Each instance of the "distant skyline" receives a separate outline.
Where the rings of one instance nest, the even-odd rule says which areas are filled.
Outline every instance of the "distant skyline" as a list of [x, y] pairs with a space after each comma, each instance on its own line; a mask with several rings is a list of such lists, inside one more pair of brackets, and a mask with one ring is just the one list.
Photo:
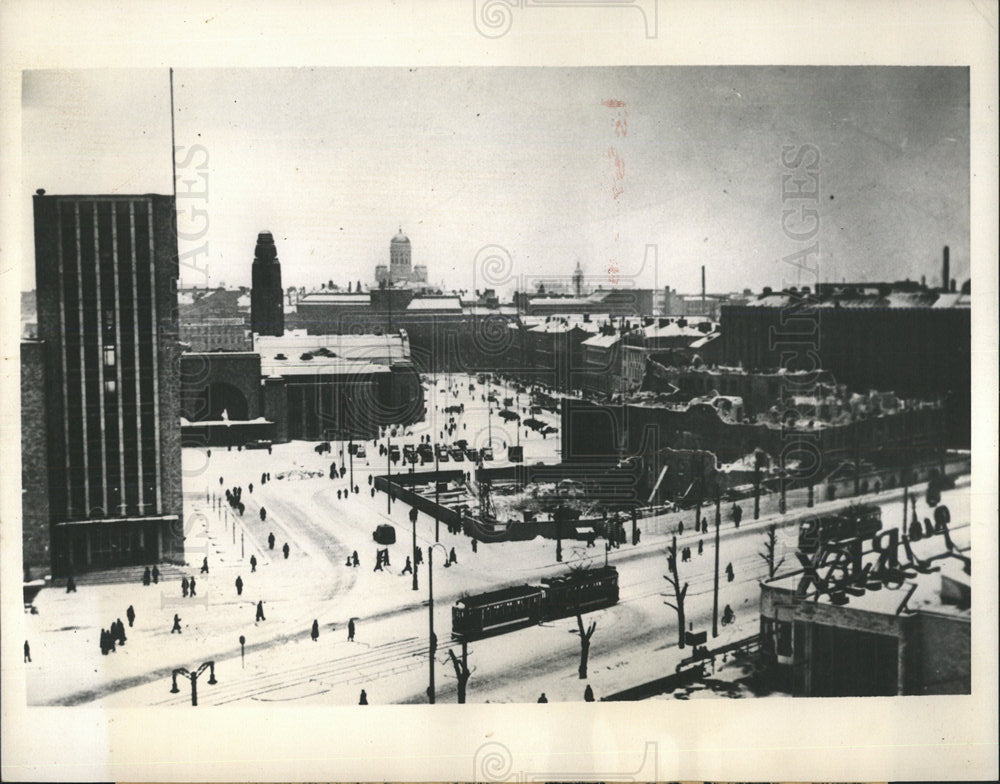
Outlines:
[[[285, 287], [374, 280], [375, 265], [388, 263], [389, 241], [401, 225], [413, 245], [413, 263], [427, 265], [431, 284], [470, 289], [485, 286], [473, 263], [482, 246], [498, 245], [510, 252], [514, 266], [507, 290], [528, 286], [533, 277], [570, 277], [578, 260], [591, 287], [612, 285], [615, 266], [619, 285], [659, 286], [697, 292], [704, 263], [710, 292], [813, 283], [780, 259], [803, 248], [782, 231], [782, 148], [810, 144], [819, 151], [818, 236], [821, 280], [927, 279], [936, 284], [943, 245], [951, 247], [952, 274], [960, 283], [969, 277], [969, 82], [965, 67], [613, 67], [609, 68], [473, 68], [181, 69], [174, 73], [181, 273], [182, 285], [249, 285], [254, 244], [260, 230], [274, 233]], [[43, 187], [49, 194], [171, 192], [169, 74], [164, 70], [25, 71], [23, 85], [24, 197]], [[31, 219], [22, 231], [27, 253], [21, 286], [34, 287]], [[642, 268], [645, 245], [658, 246], [658, 269]]]

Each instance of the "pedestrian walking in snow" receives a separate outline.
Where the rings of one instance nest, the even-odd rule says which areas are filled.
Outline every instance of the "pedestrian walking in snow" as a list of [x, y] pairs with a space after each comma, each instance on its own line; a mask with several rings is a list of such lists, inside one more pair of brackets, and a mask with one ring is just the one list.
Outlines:
[[703, 554], [703, 540], [699, 539], [698, 544], [698, 553], [699, 555]]
[[478, 544], [478, 540], [476, 538], [472, 538], [471, 548], [473, 553], [477, 553]]
[[457, 559], [456, 552], [453, 546], [450, 551], [449, 558], [449, 564], [457, 564]]
[[157, 566], [154, 564], [151, 574], [152, 580], [154, 584], [158, 584], [159, 576], [160, 578], [160, 573]]
[[418, 546], [415, 552], [415, 562], [414, 560], [415, 565], [423, 564], [424, 560], [422, 550], [422, 548]]
[[388, 548], [382, 548], [383, 563], [387, 568], [390, 564], [389, 556], [389, 552]]
[[356, 550], [352, 553], [351, 559], [353, 567], [359, 567], [359, 558]]
[[548, 699], [543, 691], [537, 701], [539, 703], [548, 703]]
[[274, 549], [275, 539], [273, 532], [270, 532], [268, 538], [269, 549], [273, 550]]
[[288, 543], [284, 543], [282, 550], [284, 555], [284, 559], [288, 559], [290, 551], [290, 549]]
[[379, 571], [383, 571], [382, 560], [382, 555], [381, 551], [377, 551], [377, 556], [375, 566], [372, 572]]
[[369, 485], [371, 486], [373, 482], [373, 478], [371, 474], [369, 474], [367, 480]]
[[182, 633], [180, 622], [181, 620], [178, 614], [174, 614], [173, 626], [170, 633]]
[[240, 575], [238, 575], [235, 581], [235, 585], [237, 592], [238, 596], [242, 595], [243, 586], [243, 582]]
[[412, 574], [412, 567], [411, 560], [409, 556], [407, 556], [405, 565], [401, 573], [402, 574]]
[[362, 689], [360, 694], [359, 705], [368, 705], [366, 690]]
[[375, 488], [373, 487], [371, 487], [370, 491], [370, 495], [373, 499], [375, 495]]
[[195, 585], [196, 585], [194, 576], [191, 576], [189, 583], [189, 596], [193, 598], [195, 595]]
[[252, 494], [254, 486], [253, 483], [249, 483], [248, 486], [248, 491], [251, 495]]
[[207, 556], [203, 558], [203, 562], [201, 568], [200, 573], [204, 574], [208, 573], [209, 569], [207, 560]]
[[354, 641], [355, 633], [355, 623], [353, 618], [349, 620], [348, 627], [348, 641]]
[[256, 615], [255, 622], [264, 621], [265, 619], [262, 601], [258, 601], [256, 609]]
[[142, 579], [142, 584], [145, 586], [149, 586], [151, 581], [150, 571], [149, 567], [146, 567], [143, 574]]
[[684, 526], [683, 521], [678, 522], [677, 531], [678, 536], [684, 535], [683, 534], [684, 530]]
[[120, 645], [124, 645], [127, 639], [124, 624], [119, 617], [116, 621], [116, 632], [117, 640]]
[[130, 628], [134, 627], [133, 626], [136, 615], [133, 606], [130, 604], [126, 611], [126, 615]]
[[734, 571], [731, 562], [727, 564], [725, 571], [727, 575], [727, 581], [731, 583], [734, 579]]
[[31, 663], [30, 646], [27, 640], [24, 643], [24, 663]]
[[594, 702], [595, 700], [594, 693], [591, 686], [587, 683], [584, 694], [584, 700], [587, 702]]
[[257, 560], [255, 556], [256, 555], [251, 555], [250, 559], [251, 571], [252, 573], [256, 571], [257, 564]]
[[314, 619], [312, 626], [311, 635], [312, 639], [314, 642], [318, 640], [319, 632], [318, 620]]
[[187, 577], [183, 577], [181, 585], [183, 598], [187, 598], [189, 589], [189, 585]]
[[75, 581], [72, 575], [70, 575], [67, 580], [66, 593], [76, 592], [77, 588]]

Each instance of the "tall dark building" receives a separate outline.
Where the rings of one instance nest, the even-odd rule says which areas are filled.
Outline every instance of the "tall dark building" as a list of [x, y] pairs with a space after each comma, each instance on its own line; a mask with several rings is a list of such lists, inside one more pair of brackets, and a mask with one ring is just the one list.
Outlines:
[[41, 191], [34, 198], [34, 219], [39, 338], [43, 346], [45, 388], [44, 416], [47, 459], [51, 564], [54, 576], [111, 566], [183, 560], [181, 465], [179, 409], [179, 359], [176, 293], [178, 261], [174, 198], [160, 195], [47, 196]]
[[252, 269], [251, 314], [251, 329], [254, 334], [281, 336], [284, 332], [284, 318], [280, 263], [277, 257], [275, 243], [271, 232], [260, 232], [257, 241]]

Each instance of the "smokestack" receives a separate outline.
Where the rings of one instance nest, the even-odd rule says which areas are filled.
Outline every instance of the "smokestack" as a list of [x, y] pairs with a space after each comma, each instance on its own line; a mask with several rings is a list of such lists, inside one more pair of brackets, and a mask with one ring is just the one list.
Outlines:
[[706, 299], [705, 267], [706, 266], [702, 265], [701, 270], [701, 297], [702, 299], [703, 313]]
[[950, 270], [949, 247], [944, 245], [943, 254], [941, 285], [942, 290], [946, 291], [949, 289], [950, 281]]

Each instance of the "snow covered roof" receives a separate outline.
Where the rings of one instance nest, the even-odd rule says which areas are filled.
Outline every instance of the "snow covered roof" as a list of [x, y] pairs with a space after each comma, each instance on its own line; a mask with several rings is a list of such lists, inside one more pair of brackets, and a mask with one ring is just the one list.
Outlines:
[[405, 335], [396, 333], [378, 335], [374, 334], [308, 335], [305, 330], [292, 330], [281, 336], [256, 335], [254, 339], [254, 348], [261, 354], [262, 362], [278, 353], [282, 353], [289, 357], [299, 357], [302, 353], [311, 352], [329, 353], [340, 358], [375, 362], [402, 361], [410, 358], [409, 342]]
[[424, 310], [446, 310], [461, 311], [462, 307], [460, 299], [457, 295], [452, 297], [415, 297], [409, 304], [406, 309], [409, 311]]
[[364, 306], [370, 306], [370, 293], [328, 292], [322, 291], [307, 294], [299, 300], [299, 304], [330, 304]]
[[[261, 353], [261, 376], [279, 376], [354, 375], [360, 376], [392, 372], [388, 364], [377, 364], [372, 362], [305, 352], [289, 354], [275, 350]], [[283, 354], [287, 359], [279, 359], [278, 354]]]
[[608, 348], [619, 342], [622, 337], [616, 332], [612, 334], [598, 334], [583, 341], [582, 345], [587, 346]]

